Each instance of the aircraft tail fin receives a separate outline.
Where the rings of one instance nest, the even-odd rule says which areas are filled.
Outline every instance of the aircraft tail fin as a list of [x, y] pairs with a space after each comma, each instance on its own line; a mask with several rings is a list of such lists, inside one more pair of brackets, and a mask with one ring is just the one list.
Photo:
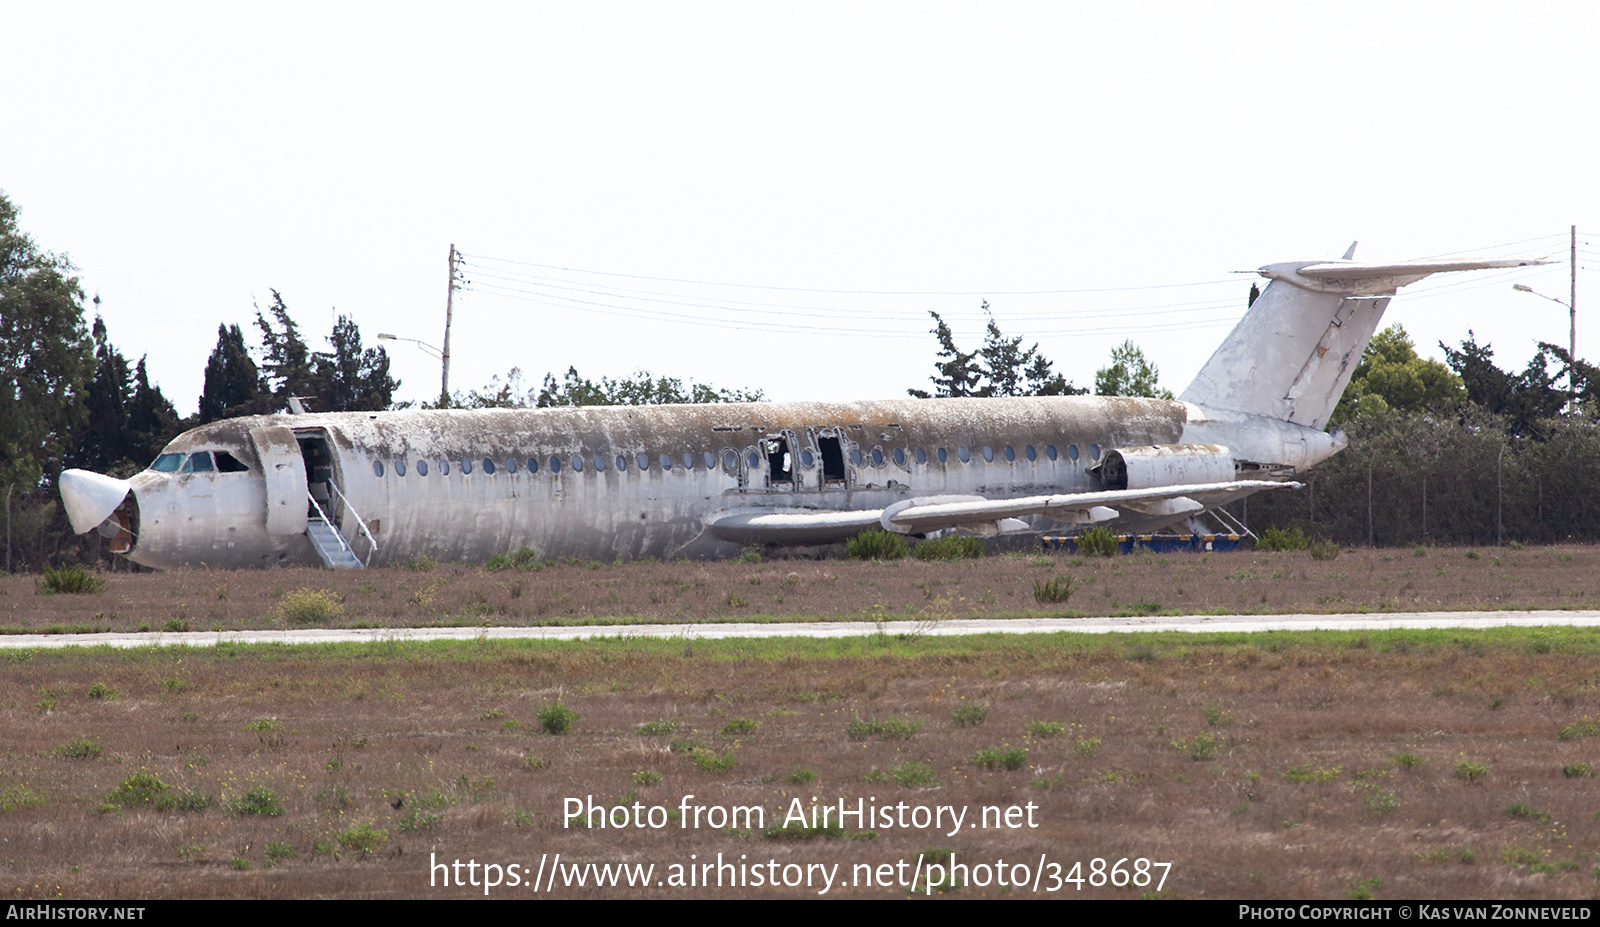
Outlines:
[[1356, 247], [1353, 243], [1341, 261], [1284, 263], [1265, 266], [1257, 272], [1272, 280], [1179, 398], [1204, 407], [1263, 415], [1314, 428], [1323, 428], [1346, 387], [1395, 290], [1435, 273], [1463, 270], [1518, 267], [1547, 263], [1536, 259], [1427, 261], [1362, 263], [1350, 260]]

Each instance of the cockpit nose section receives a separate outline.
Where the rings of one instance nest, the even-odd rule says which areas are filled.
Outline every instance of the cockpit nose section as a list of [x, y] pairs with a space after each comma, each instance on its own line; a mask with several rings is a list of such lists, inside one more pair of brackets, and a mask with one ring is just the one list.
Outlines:
[[86, 534], [107, 520], [124, 500], [131, 489], [131, 482], [80, 469], [68, 469], [61, 474], [59, 482], [60, 491], [73, 531], [78, 534]]

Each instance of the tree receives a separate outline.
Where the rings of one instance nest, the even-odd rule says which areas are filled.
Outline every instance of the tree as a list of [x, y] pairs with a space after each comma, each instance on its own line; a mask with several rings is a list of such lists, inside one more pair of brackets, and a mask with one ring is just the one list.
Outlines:
[[1002, 333], [985, 299], [981, 307], [988, 316], [984, 345], [972, 352], [961, 351], [955, 343], [951, 329], [937, 312], [929, 312], [937, 325], [932, 331], [941, 346], [936, 356], [944, 359], [935, 363], [937, 374], [930, 378], [935, 387], [935, 392], [908, 388], [908, 394], [915, 398], [1082, 395], [1088, 391], [1074, 386], [1054, 371], [1051, 362], [1040, 354], [1038, 343], [1025, 350], [1021, 348], [1022, 336], [1008, 337]]
[[82, 291], [69, 259], [39, 250], [31, 238], [17, 228], [18, 209], [0, 193], [0, 484], [30, 489], [54, 478], [84, 418], [83, 394], [94, 367], [94, 351], [84, 327]]
[[364, 350], [359, 329], [355, 322], [344, 315], [339, 315], [328, 340], [333, 349], [331, 354], [318, 354], [315, 359], [313, 393], [316, 398], [315, 411], [378, 411], [388, 409], [399, 383], [389, 375], [389, 359], [385, 350], [381, 347]]
[[1503, 417], [1508, 434], [1519, 436], [1532, 435], [1540, 421], [1558, 415], [1567, 398], [1565, 391], [1555, 388], [1555, 378], [1548, 370], [1550, 351], [1559, 351], [1558, 357], [1566, 359], [1567, 351], [1544, 344], [1519, 375], [1500, 370], [1493, 362], [1493, 348], [1489, 345], [1478, 345], [1470, 329], [1468, 339], [1461, 342], [1459, 351], [1440, 344], [1450, 367], [1463, 381], [1466, 399], [1491, 413]]
[[523, 390], [521, 369], [513, 367], [503, 379], [496, 376], [481, 390], [473, 390], [464, 396], [458, 393], [452, 399], [453, 406], [464, 408], [514, 408], [578, 406], [731, 403], [764, 401], [761, 390], [724, 389], [705, 384], [690, 384], [686, 389], [682, 379], [655, 376], [646, 371], [637, 371], [633, 377], [617, 379], [602, 377], [598, 383], [582, 376], [571, 366], [558, 383], [553, 373], [545, 375], [541, 388]]
[[276, 409], [288, 408], [290, 398], [309, 397], [316, 395], [316, 378], [311, 361], [311, 352], [300, 335], [298, 327], [291, 318], [279, 291], [271, 290], [273, 301], [268, 310], [277, 324], [276, 328], [256, 306], [256, 323], [262, 335], [263, 359], [261, 366], [264, 382], [275, 400]]
[[262, 395], [267, 392], [258, 369], [246, 347], [241, 329], [236, 325], [219, 325], [218, 342], [207, 363], [202, 396], [199, 400], [199, 423], [203, 424], [219, 419], [263, 412]]
[[1159, 369], [1146, 359], [1142, 351], [1130, 340], [1125, 340], [1122, 344], [1112, 349], [1109, 366], [1099, 369], [1096, 374], [1094, 391], [1096, 395], [1143, 397], [1169, 400], [1174, 398], [1171, 392], [1158, 386]]
[[180, 419], [172, 403], [161, 393], [160, 389], [149, 382], [145, 357], [141, 357], [135, 368], [132, 396], [127, 406], [127, 444], [130, 457], [137, 464], [146, 463], [154, 459], [158, 451], [181, 431]]
[[71, 456], [71, 465], [103, 473], [110, 473], [128, 469], [130, 454], [127, 438], [128, 403], [131, 375], [126, 359], [109, 343], [106, 325], [101, 317], [96, 316], [91, 329], [95, 358], [94, 374], [86, 389], [84, 401], [86, 424], [79, 434]]
[[1402, 325], [1394, 324], [1375, 335], [1370, 341], [1353, 373], [1349, 384], [1330, 418], [1331, 423], [1345, 422], [1356, 415], [1382, 409], [1409, 412], [1452, 409], [1460, 405], [1467, 396], [1462, 379], [1444, 364], [1420, 357]]

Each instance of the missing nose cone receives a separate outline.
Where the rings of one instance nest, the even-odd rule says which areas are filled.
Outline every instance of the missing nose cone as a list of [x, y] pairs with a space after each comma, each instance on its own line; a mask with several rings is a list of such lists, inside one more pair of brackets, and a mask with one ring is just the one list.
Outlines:
[[130, 482], [79, 469], [69, 469], [60, 474], [59, 488], [73, 531], [79, 535], [95, 529], [113, 513], [130, 491]]

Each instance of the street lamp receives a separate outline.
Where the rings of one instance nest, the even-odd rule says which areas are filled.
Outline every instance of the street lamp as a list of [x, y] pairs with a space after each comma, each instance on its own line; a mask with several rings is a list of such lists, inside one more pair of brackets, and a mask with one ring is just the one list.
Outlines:
[[379, 333], [377, 336], [378, 340], [404, 341], [414, 343], [422, 350], [434, 357], [440, 359], [443, 364], [442, 373], [441, 397], [448, 397], [448, 365], [443, 352], [439, 348], [418, 339], [403, 337], [388, 333]]
[[1575, 402], [1575, 386], [1573, 365], [1577, 362], [1576, 347], [1576, 318], [1575, 301], [1571, 303], [1538, 292], [1526, 285], [1518, 283], [1513, 285], [1514, 290], [1531, 294], [1549, 300], [1565, 307], [1569, 310], [1570, 322], [1569, 351], [1569, 397], [1568, 410], [1570, 413]]

